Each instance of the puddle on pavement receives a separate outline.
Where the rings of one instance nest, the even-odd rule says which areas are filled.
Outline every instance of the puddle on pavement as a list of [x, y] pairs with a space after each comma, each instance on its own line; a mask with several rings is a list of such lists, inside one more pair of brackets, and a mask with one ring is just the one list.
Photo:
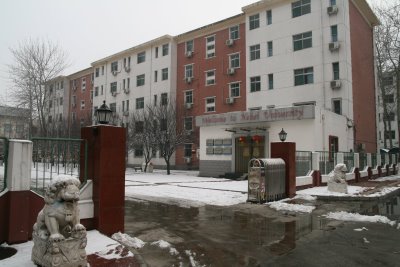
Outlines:
[[[252, 211], [252, 206], [233, 207], [226, 207], [206, 206], [197, 208], [183, 208], [178, 206], [152, 202], [136, 201], [130, 201], [126, 202], [125, 223], [125, 232], [146, 242], [151, 242], [162, 240], [169, 242], [180, 253], [176, 255], [170, 254], [168, 250], [164, 250], [148, 244], [138, 251], [150, 266], [190, 266], [258, 266], [272, 257], [277, 257], [287, 254], [296, 248], [296, 241], [312, 233], [322, 236], [324, 231], [333, 231], [332, 221], [315, 214], [275, 212], [267, 215]], [[329, 209], [348, 205], [348, 211], [371, 215], [378, 214], [387, 216], [393, 220], [399, 220], [400, 212], [400, 195], [389, 200], [365, 204], [361, 202], [336, 205], [331, 203], [317, 201], [317, 206], [326, 204]], [[258, 205], [257, 209], [264, 209]], [[316, 233], [316, 230], [324, 230]], [[197, 261], [197, 265], [192, 263]]]
[[16, 254], [17, 250], [14, 248], [10, 247], [6, 247], [0, 246], [0, 260], [2, 260], [10, 257]]

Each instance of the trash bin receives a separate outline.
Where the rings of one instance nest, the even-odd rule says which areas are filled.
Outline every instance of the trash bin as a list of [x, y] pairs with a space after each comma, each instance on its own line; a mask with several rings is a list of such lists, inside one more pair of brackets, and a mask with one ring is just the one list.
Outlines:
[[248, 202], [252, 202], [263, 203], [269, 201], [273, 201], [285, 198], [285, 163], [283, 159], [277, 158], [272, 159], [252, 159], [249, 161], [248, 174]]

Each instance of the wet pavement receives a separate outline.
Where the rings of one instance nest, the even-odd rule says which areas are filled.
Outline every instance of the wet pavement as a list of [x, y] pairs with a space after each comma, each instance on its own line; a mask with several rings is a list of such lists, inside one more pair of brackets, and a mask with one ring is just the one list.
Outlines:
[[[331, 211], [340, 211], [355, 212], [367, 215], [383, 215], [400, 223], [400, 195], [380, 201], [326, 201], [318, 200], [308, 201], [300, 199], [293, 200], [299, 204], [317, 206], [311, 214], [279, 211], [273, 210], [266, 205], [252, 204], [248, 203], [225, 207], [207, 206], [192, 208], [185, 208], [173, 205], [144, 201], [126, 200], [125, 233], [147, 242], [162, 240], [169, 242], [177, 252], [148, 244], [137, 251], [149, 266], [400, 266], [400, 230], [387, 224], [375, 223], [334, 221], [321, 216]], [[354, 231], [363, 227], [364, 231]]]

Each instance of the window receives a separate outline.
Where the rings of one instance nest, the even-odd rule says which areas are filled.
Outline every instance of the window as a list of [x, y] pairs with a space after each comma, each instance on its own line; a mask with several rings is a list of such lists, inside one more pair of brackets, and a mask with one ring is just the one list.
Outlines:
[[293, 18], [304, 15], [310, 13], [311, 13], [311, 5], [310, 0], [298, 0], [300, 1], [293, 2], [292, 5], [292, 16]]
[[85, 91], [86, 87], [86, 78], [82, 78], [82, 82], [81, 87], [82, 91]]
[[206, 105], [206, 112], [215, 112], [215, 97], [210, 97], [205, 99]]
[[145, 50], [144, 52], [138, 53], [137, 58], [137, 64], [139, 64], [143, 62], [145, 62], [146, 54]]
[[267, 25], [271, 25], [272, 23], [272, 11], [270, 10], [268, 10], [266, 11]]
[[110, 106], [109, 106], [111, 110], [111, 111], [115, 113], [116, 111], [116, 103], [110, 103]]
[[158, 99], [156, 98], [159, 97], [155, 94], [153, 97], [153, 105], [156, 106], [157, 106]]
[[192, 156], [192, 144], [184, 144], [184, 157], [189, 158], [193, 157]]
[[157, 47], [155, 47], [155, 58], [158, 58], [159, 50], [159, 48]]
[[256, 77], [251, 77], [250, 80], [250, 92], [254, 92], [262, 90], [261, 89], [261, 81], [260, 76], [254, 76]]
[[391, 131], [385, 131], [384, 136], [385, 134], [385, 139], [395, 139], [396, 137], [395, 131], [393, 130]]
[[274, 81], [273, 74], [268, 74], [268, 89], [271, 90], [274, 88]]
[[338, 137], [334, 136], [329, 136], [329, 160], [332, 161], [334, 160], [334, 156], [339, 150], [339, 144]]
[[16, 127], [16, 133], [21, 134], [19, 133], [23, 133], [24, 129], [24, 125], [20, 124], [17, 124]]
[[[10, 137], [11, 136], [11, 132], [12, 128], [11, 124], [4, 124], [4, 134], [6, 137]], [[51, 118], [53, 117], [49, 116], [49, 122], [51, 122]]]
[[193, 103], [193, 91], [191, 90], [189, 91], [185, 91], [184, 94], [184, 99], [185, 103]]
[[94, 92], [95, 96], [97, 96], [99, 95], [99, 88], [97, 85], [95, 88], [95, 94]]
[[63, 89], [64, 81], [61, 81], [60, 84], [60, 89]]
[[49, 100], [49, 108], [53, 108], [52, 107], [53, 104], [51, 103], [53, 103], [52, 100]]
[[333, 76], [333, 80], [338, 80], [340, 79], [339, 70], [339, 63], [337, 62], [333, 63], [332, 62]]
[[161, 105], [165, 106], [166, 105], [168, 104], [168, 93], [162, 93], [161, 96]]
[[259, 28], [259, 14], [254, 14], [256, 15], [249, 16], [249, 30], [253, 30], [254, 29]]
[[165, 56], [169, 54], [169, 44], [164, 44], [162, 47], [162, 56]]
[[126, 100], [125, 103], [126, 103], [125, 107], [125, 111], [129, 111], [129, 100]]
[[383, 96], [384, 102], [385, 104], [392, 103], [394, 103], [394, 95], [392, 94], [387, 94], [389, 95], [385, 95]]
[[76, 105], [76, 97], [74, 94], [72, 97], [72, 106], [75, 107]]
[[268, 41], [267, 44], [267, 55], [268, 57], [272, 57], [273, 55], [273, 43], [272, 41]]
[[338, 40], [338, 32], [337, 25], [333, 25], [330, 27], [331, 33], [331, 41], [333, 42], [337, 42]]
[[117, 82], [113, 82], [111, 83], [110, 84], [110, 92], [112, 93], [116, 93], [117, 91]]
[[81, 110], [84, 110], [85, 108], [85, 101], [83, 100], [81, 100]]
[[229, 63], [230, 68], [239, 68], [240, 66], [240, 54], [238, 53], [234, 54], [229, 55]]
[[144, 129], [144, 122], [142, 121], [136, 121], [135, 124], [135, 132], [138, 133], [143, 133]]
[[101, 86], [101, 95], [105, 94], [104, 93], [104, 88], [102, 84]]
[[250, 61], [255, 60], [260, 58], [260, 45], [258, 44], [256, 45], [250, 46]]
[[112, 62], [111, 65], [111, 72], [117, 72], [118, 70], [118, 61], [114, 61], [116, 62]]
[[206, 58], [216, 57], [215, 56], [215, 37], [214, 35], [206, 38]]
[[299, 34], [293, 36], [293, 47], [294, 51], [296, 51], [312, 47], [312, 32], [310, 31], [311, 32], [307, 32]]
[[236, 83], [231, 83], [229, 84], [230, 92], [230, 97], [239, 97], [240, 95], [240, 83], [238, 82], [234, 82]]
[[99, 68], [96, 68], [95, 71], [95, 77], [99, 77], [99, 72], [100, 72]]
[[144, 107], [144, 97], [140, 97], [142, 98], [136, 98], [136, 109], [143, 109]]
[[340, 115], [342, 114], [341, 105], [341, 99], [333, 99], [332, 102], [332, 106], [333, 112]]
[[184, 120], [184, 129], [187, 131], [189, 131], [193, 130], [193, 117], [185, 117]]
[[125, 68], [129, 68], [130, 66], [131, 61], [131, 57], [129, 56], [128, 58], [124, 58], [124, 66]]
[[335, 6], [336, 4], [336, 0], [330, 0], [330, 6]]
[[127, 78], [127, 87], [125, 88], [129, 89], [130, 87], [130, 78]]
[[163, 70], [162, 68], [162, 80], [168, 80], [168, 68], [164, 68]]
[[235, 25], [237, 26], [233, 26], [229, 28], [229, 38], [233, 40], [239, 39], [239, 25]]
[[103, 65], [101, 68], [102, 72], [101, 70], [102, 75], [104, 75], [104, 69], [105, 69]]
[[158, 72], [156, 69], [154, 72], [154, 82], [157, 82], [158, 78]]
[[167, 123], [167, 119], [163, 118], [165, 119], [161, 119], [160, 122], [160, 130], [162, 131], [166, 131], [167, 129], [167, 125], [168, 127]]
[[388, 77], [383, 77], [382, 82], [382, 86], [392, 86], [393, 84], [393, 76], [386, 76]]
[[389, 112], [386, 116], [386, 121], [395, 121], [395, 113], [393, 112]]
[[[48, 122], [51, 123], [52, 123], [52, 116], [49, 116], [48, 118]], [[4, 130], [6, 135], [6, 126], [6, 124], [4, 128], [5, 128]], [[10, 132], [11, 130], [11, 126], [10, 124], [10, 128], [7, 132]]]
[[59, 105], [62, 106], [63, 104], [63, 97], [60, 97], [59, 100]]
[[194, 41], [192, 40], [188, 40], [190, 41], [186, 41], [185, 46], [186, 52], [193, 52], [194, 50]]
[[135, 157], [143, 157], [143, 148], [141, 147], [137, 147], [139, 148], [135, 148], [134, 153]]
[[295, 86], [308, 84], [312, 84], [313, 82], [313, 67], [309, 67], [307, 68], [294, 70], [294, 72]]
[[143, 86], [145, 83], [145, 74], [140, 74], [142, 75], [138, 75], [137, 78], [137, 87], [139, 86]]
[[191, 65], [185, 65], [185, 78], [188, 78], [193, 77], [193, 64], [189, 64]]
[[215, 83], [215, 70], [209, 70], [211, 71], [206, 71], [206, 86], [210, 85], [214, 85]]

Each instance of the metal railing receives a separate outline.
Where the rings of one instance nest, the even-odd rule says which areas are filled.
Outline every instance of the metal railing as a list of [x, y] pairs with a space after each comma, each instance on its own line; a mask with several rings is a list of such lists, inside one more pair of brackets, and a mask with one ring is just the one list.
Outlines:
[[318, 151], [320, 155], [319, 161], [319, 165], [321, 174], [329, 174], [334, 168], [334, 154], [327, 151]]
[[376, 153], [372, 153], [371, 156], [371, 164], [372, 164], [371, 168], [375, 168], [377, 165], [377, 155]]
[[352, 172], [351, 171], [354, 167], [354, 153], [352, 152], [340, 152], [343, 153], [344, 161], [343, 163], [346, 164], [346, 165], [348, 172]]
[[7, 175], [8, 157], [8, 151], [9, 145], [8, 138], [4, 137], [0, 137], [0, 192], [1, 192], [7, 188]]
[[296, 176], [304, 176], [308, 174], [308, 173], [312, 168], [312, 152], [308, 151], [296, 151]]
[[367, 166], [368, 165], [367, 162], [367, 154], [363, 153], [360, 153], [359, 156], [359, 169], [360, 171], [364, 170]]
[[[55, 178], [59, 175], [71, 175], [81, 180], [83, 186], [87, 180], [87, 152], [88, 148], [87, 141], [83, 139], [48, 138], [43, 138], [40, 137], [36, 138], [32, 138], [33, 146], [33, 163], [31, 185], [31, 190], [43, 195], [45, 187]], [[82, 161], [85, 166], [80, 166]]]

